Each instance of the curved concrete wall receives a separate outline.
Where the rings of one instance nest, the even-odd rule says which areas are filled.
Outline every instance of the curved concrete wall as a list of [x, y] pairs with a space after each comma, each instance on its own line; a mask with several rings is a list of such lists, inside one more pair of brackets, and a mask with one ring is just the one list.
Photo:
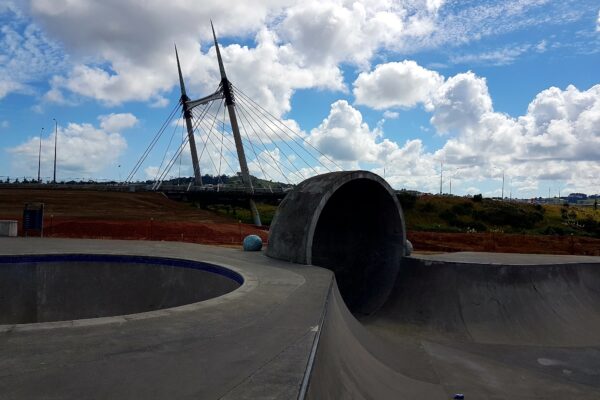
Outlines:
[[47, 255], [43, 256], [28, 256], [0, 257], [0, 324], [16, 324], [71, 320], [131, 314], [173, 307], [202, 301], [231, 292], [241, 285], [243, 278], [234, 272], [211, 264], [181, 260], [129, 256], [87, 255]]
[[382, 178], [368, 171], [329, 172], [307, 179], [289, 193], [279, 207], [270, 229], [268, 256], [297, 263], [315, 265], [327, 268], [335, 272], [337, 282], [345, 302], [352, 312], [364, 314], [373, 313], [384, 303], [393, 287], [404, 251], [405, 239], [404, 219], [401, 207], [393, 190]]

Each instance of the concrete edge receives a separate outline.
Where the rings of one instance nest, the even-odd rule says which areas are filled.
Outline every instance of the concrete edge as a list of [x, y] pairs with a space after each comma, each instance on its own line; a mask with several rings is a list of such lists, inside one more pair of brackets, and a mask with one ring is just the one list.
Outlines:
[[[132, 314], [128, 314], [116, 316], [60, 321], [22, 324], [12, 324], [0, 325], [0, 333], [15, 332], [21, 332], [45, 330], [95, 326], [111, 324], [121, 324], [129, 322], [169, 316], [186, 312], [190, 312], [217, 306], [221, 304], [235, 300], [254, 290], [259, 284], [258, 278], [253, 274], [244, 269], [220, 262], [203, 259], [180, 258], [169, 257], [176, 260], [199, 262], [203, 262], [216, 265], [233, 271], [241, 275], [244, 281], [242, 285], [229, 293], [199, 302], [163, 309]], [[41, 255], [43, 254], [29, 253], [32, 255]]]

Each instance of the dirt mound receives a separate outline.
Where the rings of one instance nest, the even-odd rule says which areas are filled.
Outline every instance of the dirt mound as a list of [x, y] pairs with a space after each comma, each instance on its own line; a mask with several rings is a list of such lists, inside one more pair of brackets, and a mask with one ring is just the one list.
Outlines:
[[23, 205], [28, 202], [41, 202], [45, 203], [44, 235], [56, 237], [180, 241], [209, 244], [239, 244], [247, 234], [257, 234], [266, 241], [268, 231], [244, 224], [209, 211], [199, 209], [190, 204], [172, 201], [160, 193], [142, 192], [138, 193], [80, 190], [72, 190], [0, 189], [0, 219], [11, 219], [19, 221], [19, 235], [22, 235], [21, 226]]
[[600, 239], [577, 236], [554, 236], [489, 233], [445, 233], [431, 232], [409, 231], [407, 237], [417, 251], [426, 251], [449, 252], [465, 251], [544, 254], [565, 254], [588, 255], [596, 256], [600, 255]]

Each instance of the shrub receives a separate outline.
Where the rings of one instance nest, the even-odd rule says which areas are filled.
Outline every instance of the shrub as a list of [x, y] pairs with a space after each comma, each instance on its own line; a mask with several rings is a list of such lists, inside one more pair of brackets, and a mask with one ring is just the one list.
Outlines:
[[439, 215], [439, 217], [447, 222], [451, 225], [455, 225], [457, 218], [456, 214], [449, 210], [443, 210]]
[[458, 203], [451, 207], [451, 210], [454, 214], [459, 215], [471, 215], [473, 208], [473, 204], [470, 202], [465, 202], [461, 203]]
[[413, 193], [411, 193], [405, 190], [400, 190], [396, 195], [404, 211], [405, 210], [408, 210], [413, 209], [417, 200], [417, 196]]
[[425, 202], [427, 203], [423, 203], [420, 207], [420, 211], [426, 213], [431, 213], [436, 211], [436, 207], [433, 203], [429, 202]]
[[518, 229], [528, 229], [532, 228], [539, 222], [543, 221], [543, 213], [532, 207], [519, 207], [510, 203], [494, 202], [490, 202], [481, 210], [473, 210], [473, 218], [484, 222], [489, 225], [504, 226], [509, 226]]
[[482, 194], [476, 194], [478, 195], [474, 195], [472, 199], [473, 202], [482, 202], [483, 198]]

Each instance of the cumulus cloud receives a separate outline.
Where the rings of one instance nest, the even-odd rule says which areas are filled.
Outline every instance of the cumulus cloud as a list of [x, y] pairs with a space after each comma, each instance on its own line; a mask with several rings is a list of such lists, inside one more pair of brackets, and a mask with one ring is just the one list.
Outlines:
[[[410, 67], [424, 76], [435, 76], [433, 89], [422, 91], [417, 100], [406, 101], [406, 92], [386, 92], [390, 84], [375, 71], [397, 71], [399, 63], [389, 63], [359, 75], [355, 83], [355, 93], [362, 103], [376, 109], [404, 106], [423, 104], [431, 114], [431, 124], [439, 134], [452, 134], [442, 148], [432, 153], [424, 150], [421, 146], [412, 148], [421, 159], [426, 161], [427, 168], [414, 176], [435, 176], [435, 160], [442, 161], [451, 172], [461, 168], [461, 179], [476, 181], [484, 179], [499, 179], [502, 171], [515, 179], [515, 186], [527, 191], [544, 180], [561, 180], [573, 188], [578, 187], [593, 191], [595, 177], [600, 171], [596, 149], [600, 144], [600, 84], [583, 91], [569, 85], [565, 90], [554, 87], [542, 91], [531, 101], [525, 115], [514, 117], [494, 111], [486, 80], [469, 71], [444, 79], [415, 64]], [[394, 165], [407, 156], [406, 151], [408, 144], [402, 147], [395, 144], [397, 148], [387, 156], [379, 159], [380, 166], [394, 158]], [[387, 168], [387, 176], [392, 180], [396, 179], [392, 168]], [[411, 183], [411, 177], [403, 177], [403, 182]], [[415, 169], [409, 165], [404, 166], [410, 170]], [[405, 76], [406, 80], [413, 77]]]
[[[120, 133], [108, 131], [101, 127], [96, 127], [88, 123], [70, 123], [66, 126], [58, 128], [57, 165], [57, 179], [67, 179], [73, 177], [89, 177], [111, 166], [115, 166], [119, 157], [127, 149], [127, 143]], [[31, 138], [19, 145], [8, 149], [8, 153], [12, 156], [12, 165], [14, 169], [32, 176], [37, 174], [38, 155], [40, 136]], [[54, 132], [48, 136], [42, 139], [41, 165], [42, 171], [42, 176], [50, 176], [53, 169], [54, 153]], [[103, 121], [110, 121], [110, 116]], [[114, 124], [111, 128], [117, 128]]]
[[[525, 115], [515, 118], [493, 111], [490, 100], [484, 107], [477, 106], [469, 118], [453, 126], [457, 131], [457, 136], [450, 139], [437, 154], [451, 164], [458, 165], [472, 165], [465, 173], [472, 178], [496, 178], [501, 171], [514, 178], [517, 183], [528, 189], [539, 185], [541, 181], [562, 181], [571, 187], [584, 191], [596, 191], [597, 179], [600, 169], [596, 150], [600, 144], [600, 85], [596, 85], [582, 92], [573, 86], [569, 86], [564, 90], [553, 87], [541, 92], [532, 100]], [[463, 108], [456, 108], [457, 117], [462, 115]], [[449, 110], [454, 110], [451, 103], [443, 105]], [[452, 117], [452, 111], [443, 115]], [[480, 95], [485, 91], [479, 90]]]
[[[279, 45], [277, 36], [272, 32], [266, 29], [261, 29], [255, 37], [256, 46], [252, 48], [247, 46], [233, 45], [222, 47], [221, 51], [228, 75], [233, 84], [240, 89], [254, 101], [278, 117], [289, 111], [292, 94], [298, 89], [315, 88], [338, 90], [343, 90], [344, 86], [341, 71], [337, 66], [331, 65], [315, 66], [311, 68], [304, 67], [297, 52], [289, 46]], [[203, 93], [212, 91], [220, 80], [215, 50], [213, 46], [208, 51], [199, 57], [198, 64], [204, 73], [198, 73], [198, 68], [193, 74], [190, 70], [190, 83], [200, 88]]]
[[473, 129], [478, 123], [483, 115], [492, 110], [492, 101], [490, 97], [485, 79], [477, 76], [473, 72], [468, 72], [455, 75], [444, 82], [438, 89], [427, 108], [434, 111], [430, 122], [437, 128], [440, 133], [447, 133], [454, 130], [459, 131], [467, 131]]
[[138, 121], [137, 117], [130, 113], [111, 113], [111, 114], [99, 116], [101, 130], [102, 129], [107, 132], [120, 132], [125, 129], [130, 128], [137, 125]]
[[383, 131], [379, 126], [372, 130], [363, 120], [361, 113], [350, 105], [344, 100], [339, 100], [332, 104], [329, 114], [318, 127], [312, 130], [309, 137], [309, 141], [325, 154], [331, 157], [346, 169], [369, 169], [385, 177], [392, 186], [434, 191], [438, 184], [438, 173], [436, 172], [437, 156], [427, 152], [421, 140], [417, 139], [407, 141], [402, 145], [383, 137]]
[[322, 152], [340, 161], [358, 161], [375, 162], [394, 146], [387, 138], [380, 142], [381, 132], [378, 128], [371, 130], [368, 125], [363, 121], [361, 113], [350, 105], [346, 100], [338, 100], [332, 104], [329, 114], [318, 127], [312, 130], [308, 140]]
[[381, 109], [393, 107], [411, 107], [429, 100], [432, 93], [443, 83], [443, 77], [434, 71], [428, 70], [420, 66], [415, 61], [406, 61], [380, 64], [372, 72], [362, 72], [355, 81], [353, 91], [357, 104], [367, 105], [376, 109]]
[[[364, 2], [308, 1], [299, 3], [285, 10], [285, 16], [276, 29], [295, 48], [299, 50], [309, 64], [337, 63], [347, 61], [361, 65], [365, 65], [378, 47], [390, 44], [401, 37], [407, 29], [408, 19], [408, 9], [399, 3], [381, 2]], [[418, 11], [424, 20], [437, 8], [433, 5], [429, 10], [424, 8]]]
[[[49, 35], [65, 45], [74, 61], [67, 72], [55, 71], [45, 100], [66, 104], [85, 97], [98, 100], [110, 106], [132, 101], [144, 101], [154, 106], [165, 106], [165, 95], [177, 84], [172, 45], [175, 41], [180, 48], [185, 76], [191, 81], [191, 93], [202, 96], [212, 92], [218, 82], [208, 20], [213, 19], [219, 35], [223, 38], [234, 35], [247, 44], [254, 35], [256, 40], [250, 46], [230, 45], [223, 49], [231, 79], [280, 115], [289, 110], [290, 99], [295, 90], [309, 88], [343, 89], [340, 63], [351, 63], [365, 70], [379, 49], [406, 52], [458, 42], [457, 38], [473, 40], [492, 34], [500, 25], [504, 32], [516, 29], [526, 23], [540, 22], [529, 14], [539, 9], [539, 2], [507, 1], [495, 6], [467, 4], [447, 6], [444, 0], [372, 1], [343, 2], [335, 0], [296, 2], [289, 0], [256, 0], [240, 3], [233, 8], [226, 2], [211, 0], [203, 2], [202, 7], [189, 0], [167, 3], [156, 0], [146, 2], [142, 8], [134, 0], [111, 0], [99, 2], [91, 0], [70, 1], [31, 0], [29, 9], [36, 21]], [[0, 93], [23, 89], [0, 82]]]
[[98, 100], [110, 106], [130, 101], [147, 101], [155, 105], [164, 104], [163, 97], [177, 82], [172, 43], [177, 42], [182, 58], [184, 73], [191, 81], [192, 92], [202, 96], [213, 90], [218, 82], [217, 73], [208, 24], [197, 23], [212, 18], [221, 38], [231, 34], [246, 36], [256, 33], [254, 46], [229, 45], [222, 48], [230, 78], [279, 114], [289, 111], [290, 97], [296, 89], [313, 88], [344, 90], [339, 62], [348, 62], [365, 67], [378, 48], [391, 46], [405, 36], [423, 35], [435, 27], [433, 19], [444, 2], [439, 0], [413, 0], [405, 3], [316, 1], [297, 3], [285, 0], [259, 0], [230, 7], [219, 1], [204, 2], [201, 8], [189, 0], [171, 4], [155, 1], [140, 10], [138, 2], [111, 0], [99, 3], [91, 0], [82, 0], [76, 4], [66, 1], [31, 0], [31, 12], [44, 28], [68, 47], [76, 61], [68, 73], [55, 74], [46, 98], [51, 101], [65, 101], [69, 94]]

